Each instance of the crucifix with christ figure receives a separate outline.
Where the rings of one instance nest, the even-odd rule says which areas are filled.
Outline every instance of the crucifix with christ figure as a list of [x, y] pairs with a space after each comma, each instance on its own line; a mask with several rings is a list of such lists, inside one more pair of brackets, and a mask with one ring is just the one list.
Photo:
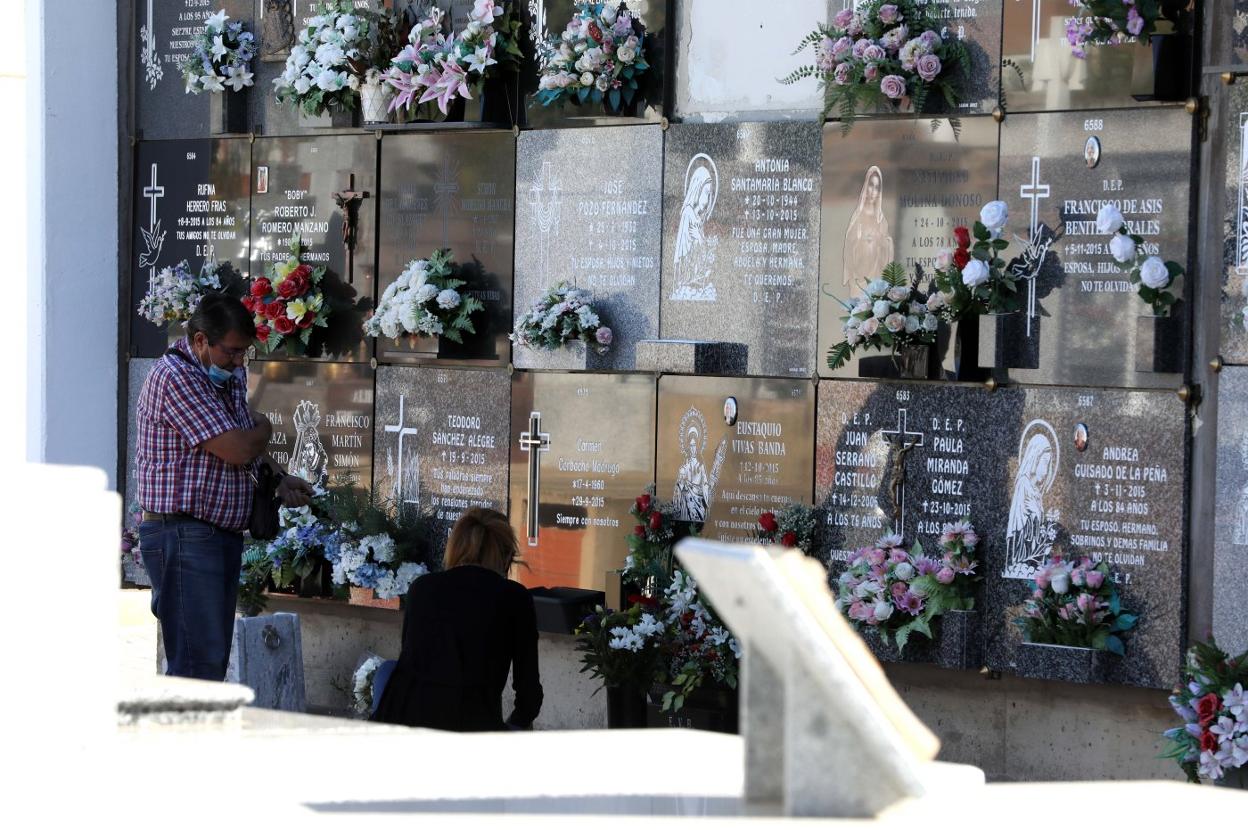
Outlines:
[[371, 194], [367, 191], [355, 191], [355, 174], [351, 173], [347, 189], [332, 194], [336, 204], [343, 213], [343, 242], [346, 253], [346, 276], [348, 284], [353, 282], [354, 272], [354, 251], [358, 234], [359, 207], [363, 200], [370, 198]]
[[899, 408], [896, 428], [880, 430], [886, 441], [897, 446], [897, 451], [892, 460], [890, 488], [893, 505], [894, 533], [903, 533], [903, 524], [905, 509], [905, 460], [908, 453], [916, 447], [924, 446], [925, 433], [910, 429], [908, 423], [908, 409]]
[[528, 546], [533, 547], [538, 545], [539, 525], [540, 468], [540, 454], [550, 450], [550, 435], [541, 431], [541, 412], [531, 411], [529, 418], [529, 429], [521, 433], [519, 443], [521, 451], [528, 454], [528, 488], [526, 521]]

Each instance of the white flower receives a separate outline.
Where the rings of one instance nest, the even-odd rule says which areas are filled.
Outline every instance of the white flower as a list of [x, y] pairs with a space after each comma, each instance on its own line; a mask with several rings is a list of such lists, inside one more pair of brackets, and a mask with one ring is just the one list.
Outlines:
[[1148, 287], [1157, 290], [1166, 288], [1170, 280], [1169, 272], [1164, 262], [1158, 256], [1150, 256], [1145, 260], [1140, 269], [1140, 278], [1142, 283]]
[[973, 289], [986, 282], [989, 277], [989, 270], [983, 261], [976, 259], [971, 259], [962, 270], [962, 279], [964, 283], [968, 288]]
[[413, 286], [411, 290], [414, 304], [423, 305], [438, 295], [439, 291], [434, 284], [424, 283], [418, 286]]
[[901, 302], [907, 299], [910, 294], [910, 289], [906, 286], [896, 286], [889, 289], [886, 295], [888, 300], [895, 302]]
[[467, 70], [480, 72], [484, 73], [488, 67], [497, 63], [497, 61], [491, 57], [486, 47], [481, 46], [468, 56], [469, 64]]
[[223, 8], [206, 19], [205, 24], [207, 29], [212, 32], [217, 33], [224, 31], [226, 21], [229, 17]]
[[938, 253], [935, 262], [936, 268], [939, 270], [947, 270], [952, 264], [952, 252], [947, 249], [944, 249]]
[[894, 574], [896, 578], [904, 581], [908, 581], [914, 577], [915, 573], [914, 567], [908, 562], [900, 562], [894, 566]]
[[1112, 204], [1106, 203], [1098, 212], [1096, 221], [1098, 231], [1103, 234], [1109, 234], [1116, 233], [1124, 224], [1124, 219], [1120, 210]]
[[1064, 570], [1059, 570], [1052, 574], [1050, 585], [1054, 593], [1059, 594], [1064, 594], [1069, 590], [1070, 584], [1070, 574]]
[[219, 35], [214, 37], [211, 52], [211, 54], [214, 60], [218, 60], [226, 55], [229, 51], [223, 41], [223, 36]]
[[872, 337], [877, 333], [879, 325], [879, 318], [871, 317], [864, 321], [858, 328], [859, 333], [864, 337]]
[[200, 80], [205, 90], [211, 92], [220, 92], [224, 91], [224, 86], [218, 76], [214, 74], [206, 74], [201, 76]]
[[851, 314], [858, 315], [870, 312], [872, 309], [872, 304], [870, 300], [864, 298], [859, 300], [857, 304], [852, 308]]
[[936, 331], [938, 327], [938, 321], [935, 315], [929, 313], [924, 316], [922, 323], [922, 328], [926, 331]]
[[980, 210], [980, 222], [995, 235], [1004, 227], [1008, 218], [1008, 209], [1006, 203], [998, 200], [989, 202]]
[[311, 89], [312, 83], [307, 77], [299, 77], [294, 83], [294, 88], [297, 94], [302, 95], [306, 94]]
[[315, 59], [317, 63], [327, 67], [337, 65], [345, 61], [345, 52], [338, 44], [326, 43], [318, 47], [315, 54]]
[[1109, 245], [1111, 253], [1118, 262], [1123, 263], [1127, 263], [1134, 260], [1136, 253], [1136, 245], [1129, 235], [1121, 233], [1115, 233], [1111, 240]]
[[234, 92], [240, 92], [243, 88], [251, 86], [255, 75], [242, 66], [238, 67], [231, 67], [227, 69], [229, 77], [225, 84], [233, 89]]
[[606, 74], [602, 74], [598, 78], [595, 85], [598, 90], [602, 92], [606, 92], [610, 88], [611, 80]]
[[846, 341], [851, 346], [855, 345], [863, 338], [856, 326], [846, 331]]
[[457, 307], [460, 303], [460, 294], [453, 289], [447, 288], [438, 293], [436, 298], [438, 306], [444, 309], [452, 309]]
[[873, 316], [879, 318], [885, 318], [891, 313], [891, 304], [886, 300], [881, 299], [876, 301], [873, 305], [872, 310]]
[[936, 292], [929, 297], [926, 304], [928, 312], [933, 312], [938, 310], [945, 305], [945, 299], [942, 293]]
[[876, 298], [884, 296], [887, 292], [890, 286], [886, 280], [877, 278], [866, 285], [866, 291], [869, 297]]
[[906, 323], [905, 318], [902, 314], [894, 312], [888, 315], [884, 320], [885, 327], [891, 332], [898, 333], [904, 330]]
[[582, 86], [587, 87], [592, 87], [595, 83], [594, 73], [586, 71], [581, 75], [579, 81]]
[[337, 72], [331, 69], [326, 69], [316, 78], [316, 85], [321, 89], [325, 91], [336, 91], [342, 88], [345, 79]]
[[921, 325], [920, 320], [918, 317], [911, 315], [906, 317], [905, 322], [905, 332], [912, 334], [918, 331]]
[[891, 602], [883, 601], [879, 601], [874, 604], [873, 609], [873, 614], [878, 621], [883, 621], [888, 619], [893, 612], [893, 606]]

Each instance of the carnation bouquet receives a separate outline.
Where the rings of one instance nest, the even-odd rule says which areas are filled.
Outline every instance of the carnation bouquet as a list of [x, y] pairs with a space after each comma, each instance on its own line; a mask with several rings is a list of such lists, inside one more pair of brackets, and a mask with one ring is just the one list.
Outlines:
[[1242, 770], [1248, 762], [1248, 665], [1248, 652], [1234, 657], [1220, 649], [1212, 639], [1207, 643], [1196, 643], [1188, 651], [1180, 685], [1168, 699], [1175, 711], [1184, 721], [1183, 725], [1164, 731], [1169, 744], [1162, 757], [1174, 758], [1192, 782], [1221, 779], [1234, 770]]
[[609, 111], [618, 112], [622, 107], [631, 104], [638, 90], [638, 80], [649, 68], [645, 54], [646, 31], [643, 23], [625, 5], [578, 0], [571, 18], [561, 35], [539, 44], [539, 84], [536, 98], [544, 107], [565, 100], [575, 104], [604, 103]]
[[389, 104], [390, 111], [434, 101], [445, 116], [451, 104], [456, 98], [472, 99], [475, 91], [479, 96], [483, 82], [492, 72], [502, 70], [515, 71], [523, 57], [519, 44], [521, 23], [516, 2], [506, 3], [501, 0], [474, 0], [464, 28], [457, 32], [453, 31], [444, 11], [436, 6], [431, 7], [426, 17], [412, 27], [405, 46], [391, 58], [384, 80], [398, 92]]
[[798, 69], [780, 81], [787, 84], [817, 76], [824, 91], [824, 119], [834, 113], [841, 119], [843, 131], [848, 132], [858, 112], [864, 107], [886, 103], [899, 109], [907, 98], [916, 112], [922, 112], [931, 92], [939, 93], [950, 110], [956, 111], [960, 100], [954, 74], [963, 75], [970, 63], [966, 48], [956, 37], [942, 38], [943, 26], [932, 4], [907, 0], [871, 0], [854, 8], [846, 8], [835, 15], [832, 25], [822, 25], [803, 40], [794, 55], [809, 47], [815, 51], [815, 63]]
[[1103, 233], [1112, 234], [1109, 245], [1110, 253], [1118, 263], [1129, 267], [1129, 280], [1138, 287], [1137, 292], [1141, 299], [1148, 303], [1156, 316], [1166, 316], [1178, 299], [1168, 290], [1176, 279], [1184, 273], [1182, 266], [1172, 261], [1163, 261], [1159, 256], [1151, 255], [1142, 237], [1130, 233], [1122, 213], [1115, 205], [1107, 203], [1100, 208], [1096, 221], [1098, 230]]
[[816, 523], [816, 517], [814, 509], [798, 502], [791, 502], [777, 516], [774, 512], [768, 511], [761, 514], [758, 519], [760, 541], [769, 544], [779, 544], [789, 548], [796, 548], [809, 555], [813, 552], [813, 542]]
[[1105, 562], [1093, 563], [1091, 559], [1082, 556], [1076, 563], [1056, 554], [1036, 572], [1032, 585], [1033, 595], [1024, 603], [1023, 616], [1015, 620], [1028, 642], [1105, 650], [1120, 656], [1124, 655], [1124, 645], [1120, 635], [1135, 626], [1137, 617], [1122, 610], [1118, 593]]
[[968, 521], [945, 525], [940, 540], [942, 555], [940, 560], [925, 556], [921, 545], [917, 541], [908, 552], [904, 549], [901, 534], [890, 534], [878, 539], [874, 546], [860, 549], [838, 580], [836, 604], [859, 630], [873, 631], [886, 640], [891, 638], [902, 651], [913, 633], [932, 638], [931, 621], [948, 611], [973, 610], [977, 560], [974, 553], [978, 538]]
[[386, 33], [393, 31], [393, 19], [366, 9], [356, 9], [353, 0], [327, 0], [317, 6], [306, 27], [301, 30], [286, 62], [284, 71], [274, 82], [277, 100], [311, 116], [317, 116], [329, 111], [352, 112], [359, 106], [359, 91], [368, 69], [379, 62], [378, 49], [385, 49]]
[[954, 229], [957, 248], [938, 255], [926, 309], [941, 318], [953, 322], [984, 314], [1000, 314], [1018, 311], [1022, 305], [1016, 281], [1024, 276], [1001, 257], [1009, 243], [999, 237], [1009, 216], [1005, 202], [993, 201], [981, 208], [980, 219], [973, 226], [974, 241], [972, 246], [972, 231], [960, 226]]
[[463, 343], [463, 333], [476, 334], [471, 315], [484, 309], [483, 303], [474, 296], [459, 293], [466, 281], [457, 277], [459, 268], [452, 260], [449, 248], [436, 251], [426, 260], [412, 260], [400, 275], [385, 290], [373, 314], [363, 322], [365, 335], [375, 337], [384, 336], [395, 339], [405, 334], [420, 336], [440, 336], [457, 343]]
[[571, 342], [582, 341], [602, 355], [607, 352], [613, 340], [613, 331], [603, 324], [592, 304], [592, 294], [565, 281], [561, 281], [549, 289], [531, 305], [529, 311], [517, 318], [511, 340], [532, 349], [555, 350]]
[[284, 342], [290, 354], [299, 355], [306, 351], [313, 327], [327, 327], [331, 309], [320, 286], [326, 272], [324, 265], [314, 269], [300, 261], [302, 246], [299, 236], [294, 236], [289, 243], [290, 256], [285, 262], [270, 264], [265, 276], [253, 281], [248, 295], [242, 302], [254, 316], [257, 344], [267, 354], [272, 354]]
[[935, 344], [938, 322], [900, 264], [892, 262], [884, 270], [883, 275], [868, 284], [864, 295], [852, 303], [843, 303], [849, 313], [844, 319], [843, 329], [846, 339], [830, 348], [827, 360], [830, 368], [837, 369], [845, 365], [858, 348], [891, 352], [895, 355], [900, 347]]
[[1157, 30], [1157, 23], [1164, 17], [1178, 17], [1166, 14], [1166, 7], [1170, 5], [1159, 0], [1069, 0], [1076, 9], [1066, 21], [1066, 36], [1074, 55], [1079, 58], [1085, 58], [1087, 45], [1116, 45], [1137, 41], [1147, 44], [1150, 38]]
[[186, 94], [198, 94], [203, 91], [218, 93], [229, 87], [236, 93], [254, 84], [254, 75], [251, 71], [251, 61], [256, 55], [255, 35], [245, 30], [242, 21], [227, 22], [228, 16], [223, 9], [207, 18], [203, 31], [195, 38], [190, 56], [182, 63], [181, 70], [185, 83]]
[[175, 265], [166, 267], [152, 275], [147, 292], [138, 305], [138, 314], [158, 326], [170, 322], [185, 322], [191, 317], [206, 293], [223, 290], [217, 263], [210, 260], [204, 262], [198, 275], [191, 272], [187, 261], [183, 260]]

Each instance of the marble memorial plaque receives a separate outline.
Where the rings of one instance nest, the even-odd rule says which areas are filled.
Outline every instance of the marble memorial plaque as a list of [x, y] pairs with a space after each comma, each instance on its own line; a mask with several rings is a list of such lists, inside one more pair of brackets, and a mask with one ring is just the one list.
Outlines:
[[[1149, 370], [1155, 365], [1138, 359], [1143, 355], [1183, 349], [1187, 338], [1182, 307], [1172, 322], [1178, 330], [1170, 337], [1144, 336], [1163, 329], [1140, 325], [1156, 321], [1121, 267], [1108, 252], [1109, 236], [1096, 230], [1097, 213], [1106, 202], [1119, 206], [1132, 232], [1142, 236], [1149, 251], [1187, 267], [1190, 193], [1191, 116], [1178, 109], [1011, 115], [1001, 127], [1000, 197], [1009, 205], [1010, 256], [1023, 250], [1022, 240], [1034, 240], [1036, 276], [1025, 284], [1023, 312], [1011, 316], [1008, 332], [1023, 358], [993, 371], [997, 378], [1020, 382], [1123, 387], [1176, 387], [1178, 376]], [[1171, 289], [1181, 298], [1188, 290], [1186, 276]], [[1142, 145], [1138, 136], [1146, 134], [1153, 138]]]
[[1217, 506], [1214, 514], [1215, 532], [1213, 587], [1213, 634], [1221, 648], [1236, 654], [1248, 649], [1248, 541], [1248, 367], [1227, 367], [1220, 374], [1218, 383], [1217, 468]]
[[666, 133], [664, 191], [664, 233], [662, 279], [661, 337], [665, 339], [698, 339], [747, 344], [749, 374], [808, 377], [814, 374], [817, 301], [815, 272], [819, 247], [820, 125], [791, 123], [675, 124]]
[[980, 207], [996, 197], [999, 126], [989, 117], [962, 118], [959, 137], [946, 120], [933, 132], [930, 119], [862, 120], [847, 137], [834, 122], [824, 126], [819, 308], [818, 371], [823, 376], [876, 376], [876, 365], [890, 358], [877, 352], [864, 352], [837, 371], [828, 368], [826, 355], [831, 347], [845, 338], [842, 328], [845, 306], [863, 293], [866, 283], [880, 275], [888, 262], [900, 262], [912, 275], [917, 267], [930, 275], [937, 253], [953, 246], [953, 227], [970, 226], [978, 217]]
[[249, 368], [249, 404], [271, 420], [274, 428], [268, 451], [287, 471], [313, 483], [328, 487], [343, 486], [369, 487], [372, 481], [373, 447], [374, 383], [373, 370], [366, 364], [263, 360], [251, 362]]
[[678, 515], [685, 520], [703, 522], [703, 537], [727, 541], [755, 541], [758, 537], [757, 519], [763, 511], [779, 511], [792, 502], [811, 504], [815, 424], [815, 386], [808, 380], [770, 379], [744, 379], [664, 376], [659, 380], [658, 461], [657, 493], [660, 499], [674, 501]]
[[190, 141], [146, 141], [138, 144], [133, 203], [133, 232], [131, 272], [130, 355], [150, 357], [162, 355], [170, 338], [182, 336], [181, 326], [158, 326], [137, 315], [137, 308], [157, 272], [185, 260], [192, 272], [198, 274], [205, 261], [214, 260], [220, 265], [222, 281], [232, 278], [246, 279], [249, 274], [249, 208], [250, 142], [244, 139], [205, 139]]
[[1227, 100], [1226, 115], [1227, 130], [1225, 140], [1226, 166], [1226, 210], [1221, 325], [1221, 354], [1227, 363], [1248, 364], [1248, 291], [1248, 139], [1248, 85], [1238, 83], [1226, 89]]
[[466, 508], [483, 507], [507, 513], [510, 379], [505, 372], [433, 367], [383, 367], [378, 368], [374, 444], [376, 456], [374, 500], [401, 509], [416, 509], [438, 521], [442, 540]]
[[654, 457], [656, 388], [654, 378], [640, 375], [567, 374], [515, 372], [511, 383], [510, 517], [527, 567], [517, 568], [513, 576], [529, 587], [568, 587], [605, 591], [608, 573], [621, 568], [628, 553], [627, 539], [635, 522], [629, 511], [635, 500], [654, 479]]
[[486, 307], [473, 318], [477, 334], [466, 336], [462, 346], [440, 337], [432, 347], [403, 339], [398, 343], [383, 337], [377, 341], [378, 360], [424, 362], [440, 359], [455, 362], [497, 366], [509, 363], [512, 320], [513, 242], [515, 220], [516, 138], [509, 132], [491, 130], [460, 133], [387, 135], [382, 142], [382, 195], [378, 297], [412, 260], [425, 259], [438, 249], [449, 248], [455, 261], [465, 266], [463, 276], [468, 282], [464, 289], [482, 301]]
[[[521, 134], [517, 147], [517, 243], [515, 270], [517, 314], [522, 313], [552, 285], [565, 280], [591, 292], [602, 322], [613, 330], [614, 342], [602, 361], [604, 368], [629, 370], [635, 367], [636, 342], [657, 337], [659, 325], [659, 270], [661, 235], [663, 134], [658, 126], [528, 131]], [[519, 368], [551, 368], [551, 354], [516, 345], [513, 362]], [[601, 165], [603, 146], [612, 147], [607, 179], [585, 173]]]
[[[377, 204], [376, 155], [378, 141], [371, 135], [307, 138], [260, 138], [254, 144], [252, 187], [252, 275], [259, 278], [272, 263], [285, 261], [289, 254], [289, 239], [298, 234], [304, 246], [302, 261], [314, 267], [328, 268], [320, 287], [334, 308], [327, 328], [315, 328], [307, 355], [328, 359], [366, 361], [370, 353], [361, 328], [372, 302], [374, 278], [374, 245]], [[286, 354], [283, 348], [272, 355], [276, 359]]]
[[[219, 0], [210, 3], [205, 0], [139, 0], [133, 6], [135, 41], [133, 74], [136, 86], [135, 104], [138, 129], [143, 139], [199, 138], [208, 136], [212, 130], [211, 118], [218, 114], [222, 101], [234, 92], [187, 94], [181, 68], [194, 51], [194, 44], [208, 17], [220, 10], [226, 11], [231, 21], [243, 21], [247, 31], [256, 32], [253, 0]], [[271, 85], [256, 92], [254, 87], [241, 93], [249, 98], [262, 98]]]

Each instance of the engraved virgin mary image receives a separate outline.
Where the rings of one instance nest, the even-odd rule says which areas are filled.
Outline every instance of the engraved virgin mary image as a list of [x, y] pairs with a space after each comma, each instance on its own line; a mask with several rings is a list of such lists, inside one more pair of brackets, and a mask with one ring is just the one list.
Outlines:
[[1053, 486], [1060, 459], [1060, 450], [1055, 431], [1048, 423], [1042, 420], [1034, 420], [1024, 429], [1008, 522], [1006, 541], [1006, 564], [1002, 577], [1017, 579], [1031, 579], [1035, 571], [1048, 557], [1056, 536], [1058, 512], [1045, 510], [1044, 499]]
[[291, 473], [313, 484], [322, 486], [326, 483], [328, 468], [328, 456], [322, 444], [318, 429], [321, 418], [318, 405], [304, 399], [297, 407], [294, 414], [294, 422], [296, 429], [295, 446], [289, 469]]
[[843, 265], [842, 286], [847, 287], [857, 287], [879, 276], [887, 265], [894, 260], [894, 244], [883, 209], [883, 180], [881, 170], [876, 166], [871, 166], [866, 173], [856, 208], [848, 225], [843, 252]]
[[671, 296], [672, 301], [716, 301], [716, 289], [711, 279], [711, 272], [715, 262], [715, 249], [718, 244], [718, 237], [705, 235], [705, 226], [714, 211], [719, 187], [719, 180], [716, 165], [709, 156], [699, 153], [692, 158], [687, 168], [684, 197], [681, 209], [673, 262], [676, 274], [676, 286]]
[[707, 439], [707, 421], [698, 409], [691, 407], [680, 420], [679, 433], [682, 452], [686, 458], [678, 472], [673, 498], [678, 518], [684, 521], [705, 522], [726, 453], [727, 439], [721, 440], [709, 475], [702, 460], [704, 455]]

